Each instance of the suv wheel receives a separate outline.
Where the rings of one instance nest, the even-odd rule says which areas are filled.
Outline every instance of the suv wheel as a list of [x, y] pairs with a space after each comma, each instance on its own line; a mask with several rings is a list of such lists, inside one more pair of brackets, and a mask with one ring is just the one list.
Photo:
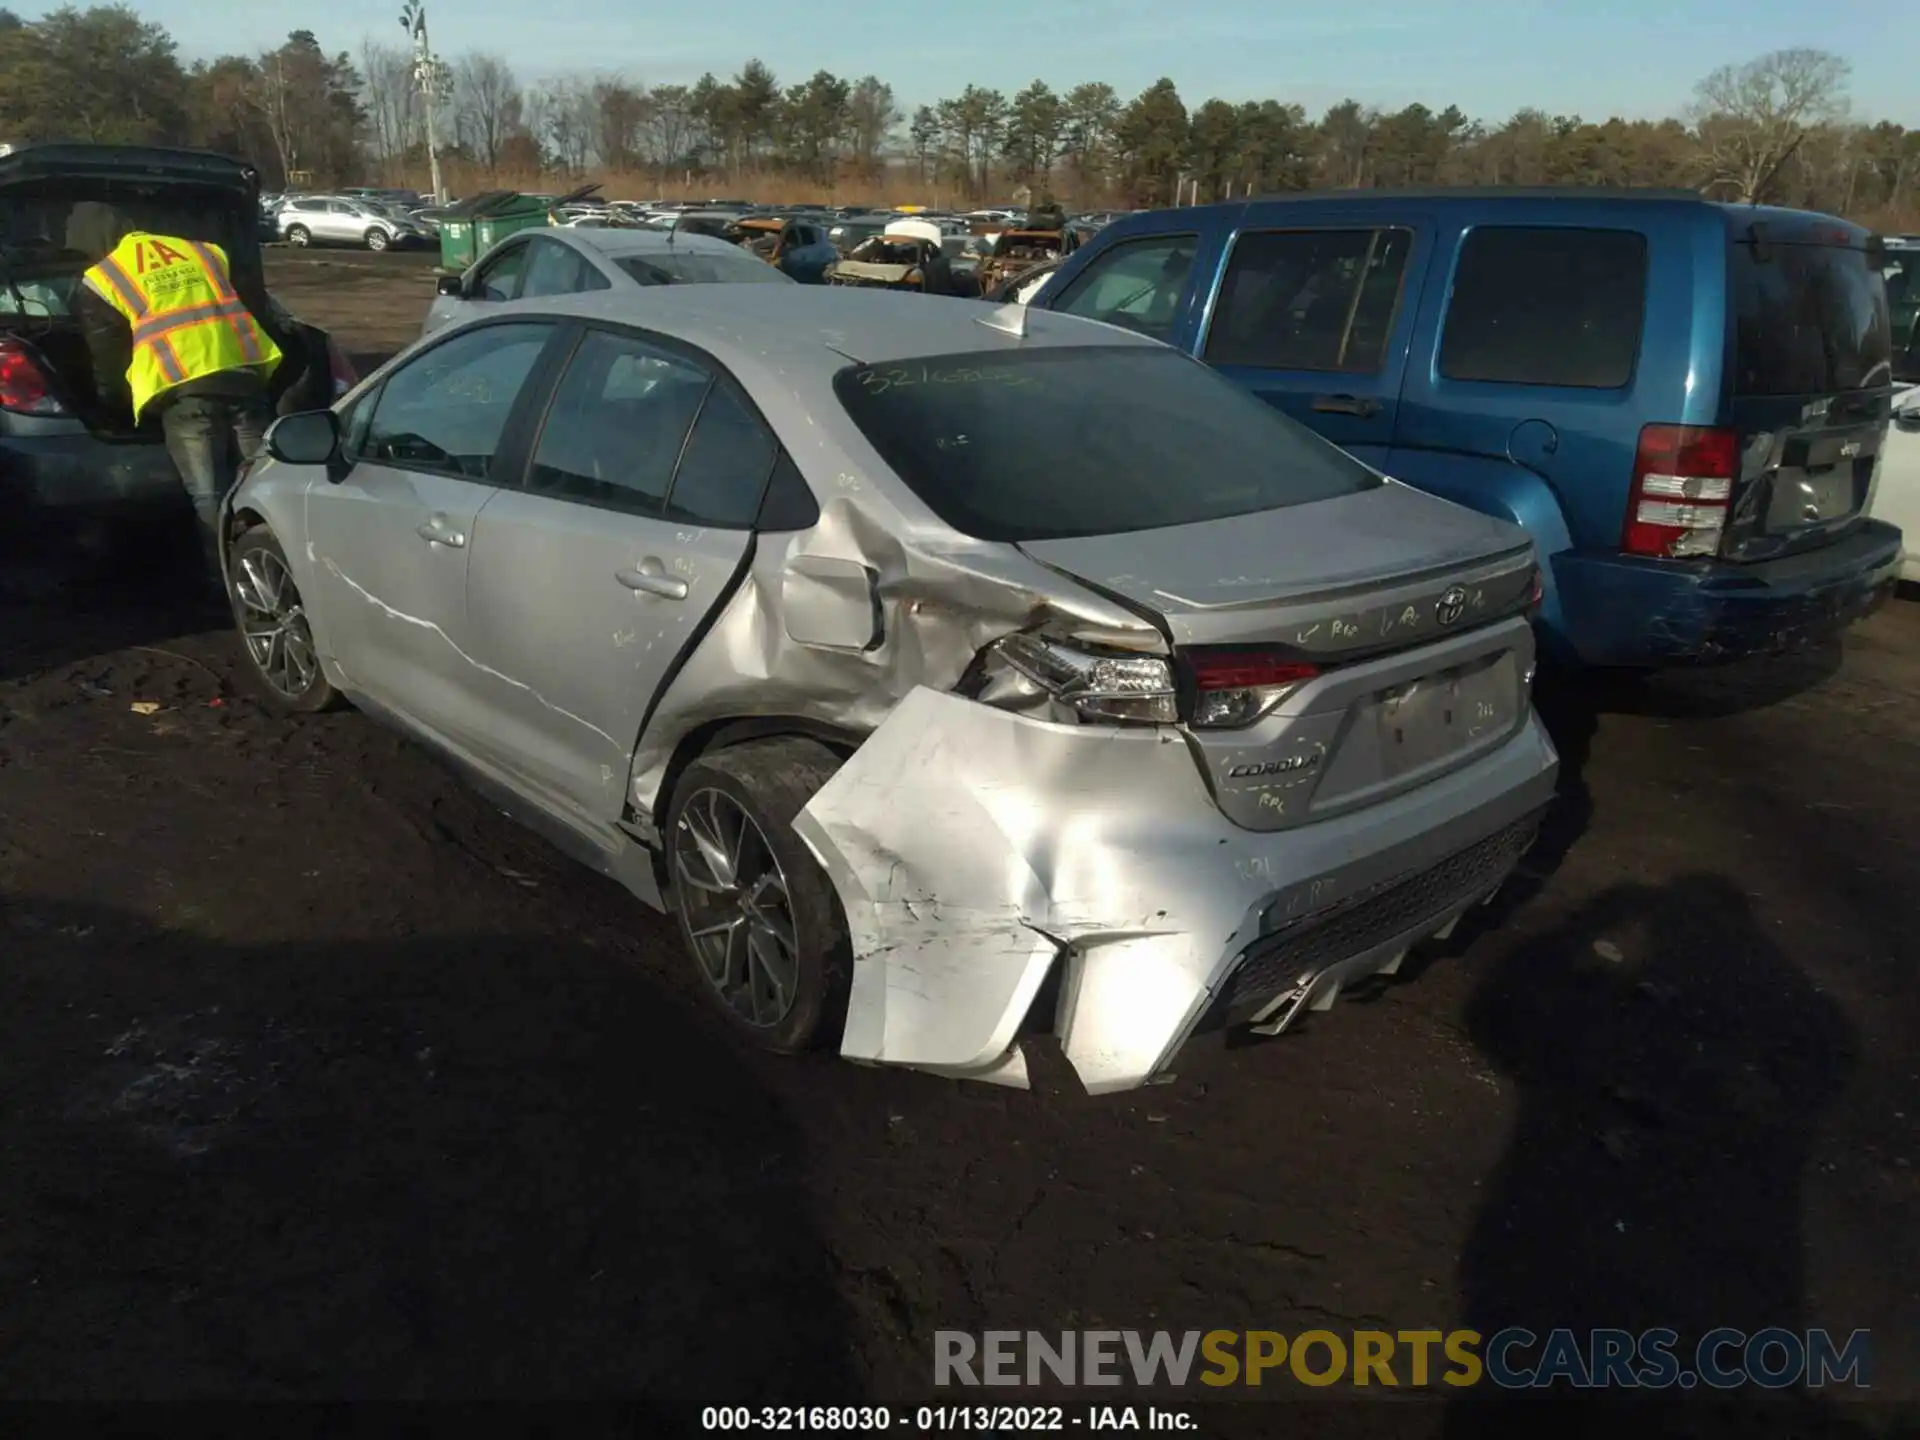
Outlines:
[[310, 233], [306, 227], [302, 225], [295, 224], [288, 227], [284, 237], [289, 244], [298, 247], [306, 247], [310, 242]]
[[364, 238], [365, 244], [368, 250], [376, 252], [384, 251], [389, 247], [390, 239], [386, 232], [378, 227], [369, 228]]
[[795, 736], [746, 742], [702, 756], [688, 767], [675, 786], [665, 833], [670, 895], [705, 994], [742, 1034], [764, 1048], [791, 1054], [838, 1034], [850, 981], [851, 955], [845, 918], [826, 875], [791, 828], [791, 821], [839, 766], [834, 754], [817, 742]]
[[301, 596], [282, 547], [266, 527], [259, 525], [241, 534], [229, 553], [229, 599], [254, 676], [275, 708], [294, 713], [313, 713], [333, 707], [339, 698], [321, 668]]

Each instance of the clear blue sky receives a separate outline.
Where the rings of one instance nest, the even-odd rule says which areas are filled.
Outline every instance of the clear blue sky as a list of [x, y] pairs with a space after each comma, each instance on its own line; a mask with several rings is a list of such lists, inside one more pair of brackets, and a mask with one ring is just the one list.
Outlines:
[[[1497, 119], [1525, 106], [1588, 116], [1659, 116], [1680, 109], [1705, 71], [1777, 48], [1812, 44], [1850, 60], [1855, 114], [1920, 127], [1920, 33], [1903, 25], [1899, 6], [1842, 0], [1342, 0], [1305, 7], [1238, 0], [738, 0], [637, 5], [628, 0], [575, 0], [541, 6], [522, 0], [428, 0], [434, 48], [450, 57], [467, 48], [497, 51], [529, 82], [567, 73], [621, 72], [647, 83], [689, 82], [708, 69], [724, 78], [755, 54], [785, 83], [824, 68], [842, 75], [878, 74], [908, 107], [950, 95], [972, 82], [1012, 92], [1037, 77], [1062, 90], [1084, 80], [1106, 80], [1126, 98], [1167, 74], [1191, 106], [1208, 97], [1292, 99], [1315, 112], [1347, 95], [1377, 106], [1457, 103], [1472, 116]], [[135, 8], [172, 31], [185, 58], [263, 50], [295, 28], [313, 28], [325, 49], [358, 49], [364, 36], [402, 42], [398, 0], [266, 1], [148, 0]]]

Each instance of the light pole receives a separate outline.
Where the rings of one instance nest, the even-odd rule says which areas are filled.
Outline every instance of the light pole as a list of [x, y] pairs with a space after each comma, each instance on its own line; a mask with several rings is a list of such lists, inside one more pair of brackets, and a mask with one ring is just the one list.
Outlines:
[[402, 25], [412, 37], [414, 50], [413, 79], [422, 99], [425, 132], [434, 202], [436, 206], [444, 205], [446, 200], [438, 150], [437, 109], [448, 88], [449, 70], [430, 50], [424, 0], [406, 0], [400, 15]]

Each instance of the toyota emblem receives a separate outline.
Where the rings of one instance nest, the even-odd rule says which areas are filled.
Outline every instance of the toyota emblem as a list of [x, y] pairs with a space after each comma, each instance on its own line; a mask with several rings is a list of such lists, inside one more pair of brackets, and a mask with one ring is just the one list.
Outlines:
[[1454, 586], [1446, 590], [1437, 602], [1435, 609], [1435, 617], [1440, 626], [1450, 626], [1459, 620], [1466, 609], [1469, 597], [1466, 588]]

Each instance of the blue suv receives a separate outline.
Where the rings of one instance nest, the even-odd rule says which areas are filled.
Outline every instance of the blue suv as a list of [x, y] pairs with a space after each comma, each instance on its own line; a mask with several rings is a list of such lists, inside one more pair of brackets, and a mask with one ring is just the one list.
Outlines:
[[1710, 202], [1687, 191], [1441, 190], [1325, 193], [1146, 212], [1118, 220], [1063, 264], [1029, 303], [1125, 326], [1180, 347], [1390, 476], [1477, 510], [1521, 523], [1535, 538], [1547, 570], [1539, 623], [1545, 652], [1567, 665], [1642, 667], [1727, 660], [1797, 647], [1863, 616], [1893, 592], [1901, 555], [1900, 531], [1865, 514], [1890, 415], [1893, 346], [1879, 240], [1861, 228], [1826, 215]]

